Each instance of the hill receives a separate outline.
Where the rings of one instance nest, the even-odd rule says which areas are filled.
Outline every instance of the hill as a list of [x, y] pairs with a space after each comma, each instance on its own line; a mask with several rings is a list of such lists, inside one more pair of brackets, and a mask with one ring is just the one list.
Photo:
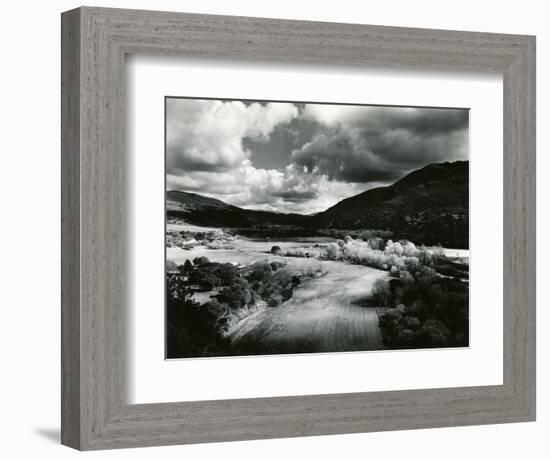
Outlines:
[[365, 228], [391, 230], [394, 234], [394, 238], [404, 238], [429, 245], [439, 244], [455, 248], [468, 248], [469, 220], [468, 216], [469, 202], [468, 184], [469, 180], [469, 163], [465, 161], [450, 162], [433, 164], [412, 172], [390, 186], [372, 189], [344, 200], [323, 212], [311, 217], [307, 223], [311, 228], [361, 229]]
[[188, 222], [200, 225], [247, 228], [265, 224], [278, 225], [304, 225], [308, 218], [308, 215], [289, 214], [255, 210], [250, 210], [231, 205], [216, 199], [182, 191], [166, 191], [166, 210], [168, 216], [174, 216], [182, 218]]
[[394, 239], [406, 238], [418, 244], [435, 245], [456, 248], [468, 248], [469, 228], [468, 210], [469, 206], [469, 163], [465, 161], [432, 164], [412, 172], [390, 186], [375, 188], [344, 200], [323, 212], [312, 215], [286, 214], [245, 209], [228, 204], [216, 199], [181, 191], [167, 191], [167, 215], [181, 218], [191, 223], [202, 225], [241, 228], [257, 228], [265, 232], [264, 236], [269, 236], [270, 226], [288, 226], [314, 235], [318, 229], [375, 229], [392, 231]]

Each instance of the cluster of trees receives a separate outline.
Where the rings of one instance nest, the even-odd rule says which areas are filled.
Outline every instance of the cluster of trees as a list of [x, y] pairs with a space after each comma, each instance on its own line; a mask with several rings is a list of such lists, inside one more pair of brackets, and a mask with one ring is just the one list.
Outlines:
[[166, 330], [167, 342], [167, 358], [177, 358], [197, 356], [212, 356], [229, 354], [229, 344], [223, 336], [222, 326], [224, 321], [220, 319], [224, 314], [215, 303], [209, 303], [202, 306], [193, 299], [193, 292], [181, 274], [167, 275]]
[[384, 243], [383, 239], [376, 237], [365, 240], [355, 239], [347, 235], [344, 239], [328, 245], [322, 254], [323, 258], [331, 260], [340, 260], [394, 272], [398, 272], [403, 269], [408, 270], [413, 270], [420, 265], [428, 265], [439, 259], [445, 258], [442, 251], [437, 249], [433, 249], [429, 250], [424, 247], [417, 247], [411, 242], [404, 240], [397, 242], [390, 240]]
[[283, 256], [305, 258], [310, 258], [319, 256], [321, 251], [318, 246], [306, 248], [307, 247], [292, 247], [288, 248], [283, 251], [278, 245], [274, 245], [270, 250], [271, 254]]
[[[187, 260], [175, 270], [169, 271], [167, 277], [167, 353], [170, 358], [191, 356], [228, 355], [234, 351], [225, 336], [230, 326], [263, 302], [268, 306], [275, 307], [292, 298], [294, 289], [306, 278], [318, 275], [321, 269], [317, 267], [308, 268], [301, 273], [282, 268], [286, 265], [281, 261], [259, 262], [242, 269], [231, 264], [210, 262], [207, 257], [197, 257], [192, 261]], [[192, 298], [197, 286], [203, 291], [217, 291], [210, 301], [201, 305]]]
[[393, 273], [389, 279], [380, 279], [375, 282], [372, 293], [377, 306], [390, 308], [380, 315], [379, 324], [385, 344], [391, 348], [418, 348], [467, 346], [469, 341], [468, 326], [469, 301], [468, 296], [468, 284], [460, 279], [439, 275], [435, 268], [443, 261], [435, 260], [431, 266], [420, 264], [413, 267], [410, 271], [405, 269]]
[[189, 284], [197, 285], [204, 291], [211, 291], [216, 288], [223, 287], [227, 287], [231, 286], [237, 282], [239, 278], [239, 269], [235, 266], [229, 263], [211, 263], [205, 256], [197, 257], [193, 260], [193, 264], [188, 260], [179, 268], [180, 272], [188, 277]]
[[267, 303], [270, 307], [275, 307], [292, 298], [294, 288], [300, 285], [303, 274], [299, 272], [292, 272], [286, 269], [280, 269], [285, 265], [279, 262], [273, 262], [269, 263], [257, 263], [250, 267], [245, 277], [252, 292]]
[[232, 228], [232, 230], [240, 235], [245, 236], [250, 238], [267, 239], [294, 238], [299, 237], [310, 236], [316, 232], [308, 227], [297, 225], [283, 224], [279, 225], [275, 224], [266, 224], [258, 224], [251, 227], [240, 227]]
[[380, 239], [383, 247], [386, 242], [391, 239], [393, 235], [393, 231], [383, 230], [368, 229], [352, 230], [348, 230], [331, 228], [329, 229], [318, 229], [316, 232], [317, 234], [334, 238], [338, 239], [342, 239], [346, 237], [365, 240]]
[[434, 247], [429, 249], [423, 246], [417, 247], [412, 242], [405, 240], [397, 242], [389, 240], [380, 247], [380, 238], [364, 240], [353, 239], [348, 236], [343, 239], [328, 245], [322, 253], [321, 258], [335, 260], [345, 261], [389, 271], [392, 275], [398, 277], [401, 271], [412, 273], [422, 266], [429, 266], [441, 275], [464, 280], [469, 280], [469, 264], [456, 261], [447, 257], [441, 248]]
[[178, 247], [184, 249], [191, 249], [196, 246], [205, 246], [211, 249], [234, 249], [236, 246], [238, 241], [237, 237], [229, 233], [217, 229], [205, 232], [187, 231], [168, 231], [166, 237], [166, 243], [167, 247]]
[[462, 346], [468, 345], [468, 285], [469, 269], [467, 264], [460, 263], [446, 257], [441, 249], [427, 249], [423, 247], [417, 247], [411, 242], [404, 240], [397, 242], [390, 240], [385, 241], [377, 236], [364, 240], [354, 239], [349, 235], [334, 243], [328, 245], [321, 256], [326, 259], [345, 261], [372, 267], [390, 272], [390, 279], [378, 279], [373, 286], [373, 295], [374, 305], [389, 309], [381, 314], [379, 323], [385, 344], [391, 348], [416, 348]]

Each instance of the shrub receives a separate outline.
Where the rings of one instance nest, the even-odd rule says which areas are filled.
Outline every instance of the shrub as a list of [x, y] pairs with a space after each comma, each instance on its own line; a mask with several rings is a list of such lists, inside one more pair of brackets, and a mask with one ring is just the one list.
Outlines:
[[276, 307], [280, 305], [283, 301], [283, 296], [280, 294], [274, 294], [268, 298], [268, 305], [271, 307]]
[[404, 257], [403, 262], [405, 267], [408, 272], [413, 273], [418, 269], [420, 265], [420, 260], [416, 257], [413, 256], [409, 257]]
[[247, 280], [251, 282], [257, 282], [262, 281], [271, 277], [273, 272], [270, 264], [264, 263], [256, 263], [251, 267], [249, 272], [247, 276]]
[[215, 270], [215, 274], [219, 277], [221, 285], [224, 286], [228, 286], [236, 282], [239, 277], [239, 273], [237, 267], [229, 263], [225, 263], [223, 264], [219, 264]]
[[325, 257], [330, 260], [337, 260], [339, 257], [339, 248], [337, 244], [333, 243], [332, 243], [327, 246], [327, 247], [324, 254]]
[[416, 271], [415, 276], [416, 280], [419, 285], [427, 287], [439, 279], [437, 272], [433, 268], [426, 266], [422, 266]]
[[403, 247], [399, 242], [395, 242], [395, 243], [390, 240], [388, 240], [384, 252], [384, 254], [388, 255], [392, 255], [403, 256], [404, 251]]
[[403, 249], [403, 255], [407, 257], [413, 257], [417, 255], [418, 251], [414, 243], [413, 243], [409, 241], [405, 240], [401, 242]]
[[166, 263], [166, 272], [178, 272], [178, 268], [177, 264], [173, 261], [171, 260], [167, 260]]
[[401, 281], [402, 286], [405, 288], [410, 288], [413, 284], [414, 286], [414, 280], [415, 282], [413, 275], [406, 270], [401, 270], [399, 273], [399, 278]]
[[280, 246], [274, 245], [276, 246], [272, 246], [271, 251], [270, 249], [271, 254], [278, 255], [280, 255], [282, 250]]
[[285, 265], [285, 263], [283, 262], [278, 261], [274, 261], [270, 263], [270, 266], [273, 272], [277, 271], [279, 269]]
[[237, 243], [235, 239], [217, 239], [210, 242], [206, 245], [209, 249], [218, 250], [223, 250], [221, 249], [230, 250], [235, 249]]
[[399, 268], [395, 265], [392, 265], [390, 269], [390, 275], [397, 278], [400, 278], [400, 272]]
[[439, 347], [447, 345], [450, 337], [450, 332], [447, 328], [441, 321], [433, 319], [427, 319], [417, 333], [418, 344], [427, 347]]
[[378, 250], [380, 251], [384, 249], [384, 241], [385, 240], [380, 237], [375, 237], [367, 239], [367, 242], [370, 248], [374, 250]]
[[193, 260], [193, 264], [197, 266], [208, 264], [210, 263], [209, 259], [207, 257], [203, 256], [199, 257], [195, 257]]
[[392, 300], [392, 294], [391, 294], [388, 281], [384, 279], [378, 279], [373, 283], [372, 293], [378, 304], [383, 307], [387, 307], [393, 305]]
[[235, 284], [225, 288], [224, 287], [217, 297], [218, 301], [225, 303], [230, 307], [234, 309], [240, 308], [245, 306], [251, 303], [253, 296], [247, 285], [241, 284]]
[[307, 249], [305, 248], [289, 248], [284, 252], [284, 256], [295, 257], [303, 258], [308, 257], [312, 257], [312, 253]]

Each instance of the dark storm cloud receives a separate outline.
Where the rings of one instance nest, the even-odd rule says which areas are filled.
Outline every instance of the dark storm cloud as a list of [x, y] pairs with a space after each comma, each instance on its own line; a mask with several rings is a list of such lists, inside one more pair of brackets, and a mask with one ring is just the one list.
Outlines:
[[242, 207], [288, 212], [309, 213], [321, 211], [346, 198], [374, 187], [390, 184], [410, 172], [430, 163], [468, 159], [468, 110], [363, 106], [184, 99], [166, 99], [166, 164], [168, 189], [185, 190], [217, 198]]
[[300, 148], [293, 151], [291, 156], [294, 163], [305, 168], [308, 173], [326, 174], [332, 180], [366, 183], [376, 181], [389, 181], [394, 180], [413, 170], [429, 163], [464, 159], [468, 158], [468, 110], [432, 109], [413, 109], [389, 107], [343, 107], [330, 107], [327, 111], [318, 106], [308, 106], [308, 116], [332, 127], [315, 135], [312, 140]]
[[317, 198], [319, 194], [317, 190], [305, 191], [287, 190], [285, 191], [279, 191], [272, 193], [273, 196], [282, 198], [284, 201], [289, 202], [297, 203], [311, 200]]
[[[358, 126], [372, 126], [375, 130], [399, 128], [425, 135], [433, 135], [444, 134], [467, 128], [469, 119], [468, 110], [454, 109], [439, 109], [421, 108], [417, 109], [388, 107], [370, 107], [367, 113], [360, 113], [355, 122]], [[349, 123], [353, 125], [354, 121]]]
[[301, 147], [306, 143], [312, 140], [315, 134], [325, 129], [323, 126], [315, 121], [302, 118], [303, 117], [294, 117], [290, 122], [277, 125], [270, 134], [268, 139], [261, 137], [247, 137], [243, 138], [243, 147], [251, 152], [250, 159], [253, 165], [260, 168], [270, 168], [281, 169], [288, 165], [290, 160], [290, 152]]

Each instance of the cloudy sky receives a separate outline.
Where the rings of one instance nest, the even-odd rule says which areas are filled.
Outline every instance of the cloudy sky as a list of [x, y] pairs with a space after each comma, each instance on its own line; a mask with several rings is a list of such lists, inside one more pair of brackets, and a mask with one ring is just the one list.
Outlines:
[[374, 187], [390, 184], [411, 171], [430, 163], [468, 159], [468, 111], [457, 109], [439, 109], [266, 102], [227, 101], [177, 98], [166, 98], [166, 149], [167, 189], [192, 192], [216, 198], [231, 204], [247, 208], [307, 214], [322, 211], [343, 199]]

